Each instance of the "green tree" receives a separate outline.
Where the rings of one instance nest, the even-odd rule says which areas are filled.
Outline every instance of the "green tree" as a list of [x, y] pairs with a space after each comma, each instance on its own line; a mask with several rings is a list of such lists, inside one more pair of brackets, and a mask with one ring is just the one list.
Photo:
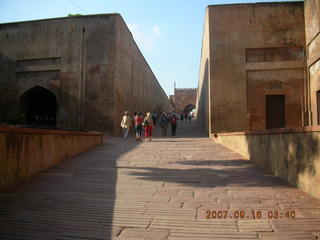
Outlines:
[[81, 16], [83, 15], [81, 14], [77, 14], [79, 13], [74, 14], [70, 14], [70, 13], [66, 16], [68, 17]]

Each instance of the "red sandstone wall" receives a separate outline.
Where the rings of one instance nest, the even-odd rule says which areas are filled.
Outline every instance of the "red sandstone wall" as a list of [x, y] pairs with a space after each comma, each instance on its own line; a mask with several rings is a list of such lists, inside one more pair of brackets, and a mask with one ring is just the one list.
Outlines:
[[58, 104], [57, 121], [57, 128], [76, 130], [80, 129], [106, 131], [120, 134], [120, 123], [121, 117], [125, 110], [134, 111], [169, 111], [173, 110], [167, 95], [163, 90], [133, 39], [132, 35], [127, 27], [120, 14], [99, 14], [92, 15], [39, 20], [4, 24], [0, 24], [0, 120], [5, 121], [9, 118], [16, 117], [19, 99], [24, 92], [36, 86], [40, 86], [52, 92], [55, 96]]
[[174, 100], [175, 108], [177, 112], [181, 112], [189, 105], [191, 105], [196, 106], [197, 90], [198, 89], [188, 88], [178, 88], [180, 89], [175, 88], [174, 93]]
[[310, 97], [310, 110], [309, 108], [311, 118], [310, 124], [315, 125], [320, 125], [320, 112], [318, 111], [320, 103], [317, 103], [317, 99], [316, 95], [319, 90], [320, 92], [320, 0], [305, 0], [305, 17], [306, 31], [307, 53], [308, 75], [309, 80], [310, 92], [308, 93]]
[[116, 46], [115, 44], [116, 54], [114, 64], [114, 106], [113, 110], [114, 118], [114, 128], [113, 135], [119, 135], [121, 131], [120, 126], [121, 119], [125, 111], [127, 110], [131, 113], [138, 111], [142, 112], [163, 111], [169, 112], [173, 110], [173, 107], [168, 97], [160, 85], [157, 79], [134, 40], [132, 35], [125, 23], [123, 19], [119, 16], [116, 22]]
[[[0, 119], [15, 116], [18, 110], [18, 101], [24, 92], [36, 86], [40, 86], [50, 91], [55, 95], [58, 104], [57, 127], [70, 130], [89, 129], [104, 131], [111, 131], [113, 127], [113, 116], [114, 98], [113, 94], [115, 47], [115, 24], [118, 14], [104, 14], [98, 15], [57, 18], [14, 23], [0, 24]], [[19, 65], [24, 62], [24, 66]]]
[[209, 38], [210, 34], [209, 29], [209, 8], [207, 8], [205, 17], [202, 42], [201, 56], [200, 69], [198, 85], [197, 91], [196, 110], [196, 116], [198, 120], [199, 120], [204, 131], [210, 136], [212, 123], [211, 125], [211, 97], [210, 92], [211, 94], [210, 81], [210, 51]]
[[26, 129], [14, 128], [0, 128], [0, 188], [7, 186], [60, 163], [64, 159], [77, 154], [102, 143], [103, 139], [103, 135], [99, 133], [95, 133], [75, 132], [56, 130]]
[[[209, 69], [210, 81], [209, 85], [210, 97], [211, 132], [253, 130], [266, 128], [266, 121], [265, 95], [286, 95], [285, 107], [286, 111], [285, 116], [286, 127], [295, 127], [303, 125], [304, 100], [305, 65], [304, 51], [305, 47], [304, 15], [303, 2], [239, 4], [209, 6], [208, 16], [209, 20], [209, 54], [210, 58]], [[275, 80], [281, 82], [284, 87], [277, 89], [267, 88], [268, 84]], [[206, 54], [201, 56], [206, 59]]]
[[320, 190], [319, 186], [320, 172], [319, 163], [320, 165], [320, 127], [316, 126], [312, 127], [304, 127], [292, 129], [280, 129], [246, 132], [222, 133], [212, 137], [217, 142], [240, 154], [246, 158], [256, 163], [261, 167], [270, 171], [275, 175], [280, 177], [294, 186], [298, 187], [316, 198], [320, 198]]

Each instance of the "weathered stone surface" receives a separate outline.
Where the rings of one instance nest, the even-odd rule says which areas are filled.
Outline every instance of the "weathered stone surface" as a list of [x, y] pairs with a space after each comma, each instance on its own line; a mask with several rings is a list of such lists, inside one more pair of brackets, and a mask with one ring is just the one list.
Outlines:
[[197, 93], [197, 89], [195, 88], [175, 88], [174, 91], [174, 95], [170, 95], [171, 98], [173, 102], [175, 108], [177, 112], [188, 112], [192, 110], [196, 105]]
[[[0, 189], [30, 177], [31, 176], [58, 164], [65, 159], [78, 154], [95, 146], [102, 144], [103, 140], [103, 134], [95, 132], [82, 132], [55, 130], [21, 128], [11, 127], [0, 127]], [[69, 173], [64, 174], [62, 172], [61, 176], [70, 175]]]
[[305, 19], [306, 33], [307, 55], [307, 63], [309, 76], [308, 81], [309, 90], [307, 93], [307, 95], [310, 100], [309, 112], [309, 116], [312, 125], [320, 125], [320, 33], [320, 0], [305, 0]]
[[[131, 34], [122, 18], [119, 14], [103, 14], [101, 15], [93, 15], [0, 24], [0, 121], [19, 115], [28, 114], [24, 109], [26, 100], [22, 97], [32, 89], [37, 86], [49, 91], [54, 97], [57, 103], [57, 127], [67, 129], [83, 129], [107, 131], [120, 134], [120, 120], [125, 110], [146, 112], [155, 110], [162, 111], [169, 111], [173, 109], [169, 100], [137, 46]], [[38, 99], [39, 103], [45, 99]]]
[[[249, 160], [256, 163], [261, 167], [284, 179], [291, 184], [300, 188], [304, 191], [317, 198], [320, 198], [319, 180], [320, 174], [318, 167], [320, 160], [320, 127], [316, 126], [308, 127], [286, 130], [288, 129], [280, 129], [260, 131], [255, 131], [244, 133], [233, 133], [217, 134], [213, 139], [217, 142], [237, 152]], [[278, 193], [273, 191], [269, 191], [260, 193], [248, 192], [239, 192], [234, 193], [236, 198], [242, 198], [242, 194], [249, 194], [253, 197], [260, 198], [267, 197], [272, 194], [284, 201], [283, 204], [289, 204], [295, 201], [302, 204], [307, 203], [312, 204], [313, 200], [309, 197], [300, 195], [297, 199], [293, 193], [287, 192]]]
[[[320, 231], [320, 201], [293, 187], [259, 168], [253, 163], [243, 159], [237, 154], [206, 138], [198, 131], [193, 123], [179, 121], [178, 135], [174, 138], [155, 137], [152, 142], [137, 143], [134, 139], [106, 138], [103, 145], [65, 161], [61, 165], [41, 173], [27, 181], [11, 187], [0, 193], [0, 238], [11, 239], [172, 239], [314, 239]], [[276, 211], [281, 212], [296, 211], [296, 219], [268, 219], [268, 211]], [[208, 211], [227, 211], [227, 218], [207, 219]], [[257, 214], [259, 209], [262, 213], [261, 218], [252, 219], [252, 210]], [[245, 211], [245, 218], [240, 218], [235, 212]], [[156, 135], [160, 132], [157, 128]]]
[[208, 133], [226, 132], [262, 129], [267, 128], [266, 95], [285, 95], [284, 114], [285, 127], [291, 127], [302, 126], [302, 113], [306, 111], [303, 100], [305, 83], [305, 38], [304, 11], [302, 2], [279, 2], [273, 3], [238, 4], [228, 5], [212, 5], [207, 8], [204, 27], [197, 106], [198, 115], [202, 120], [204, 128]]

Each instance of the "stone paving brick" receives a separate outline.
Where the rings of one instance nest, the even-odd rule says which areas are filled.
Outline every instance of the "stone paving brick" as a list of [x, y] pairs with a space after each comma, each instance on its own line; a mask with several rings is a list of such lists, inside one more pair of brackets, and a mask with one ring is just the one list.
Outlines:
[[139, 228], [137, 227], [144, 228], [145, 228], [149, 226], [152, 220], [152, 218], [144, 217], [130, 216], [126, 214], [124, 214], [120, 216], [119, 217], [115, 216], [113, 218], [111, 223], [109, 223], [113, 226], [120, 227], [132, 227]]
[[186, 208], [199, 209], [197, 208], [201, 207], [202, 203], [198, 202], [194, 202], [190, 203], [186, 202], [182, 202], [180, 203], [182, 206], [182, 208]]
[[270, 220], [270, 222], [274, 229], [278, 232], [289, 232], [287, 233], [294, 232], [298, 232], [296, 231], [303, 232], [311, 232], [320, 231], [320, 227], [319, 220], [314, 218], [304, 219], [306, 218], [300, 218], [302, 219], [297, 219], [277, 220]]
[[202, 230], [209, 232], [238, 232], [238, 228], [237, 225], [236, 220], [218, 220], [208, 219], [194, 220], [185, 218], [183, 219], [174, 219], [174, 215], [170, 219], [166, 218], [155, 218], [150, 227], [162, 229], [177, 230], [184, 230], [188, 229], [188, 231], [198, 231], [198, 232]]
[[[69, 159], [54, 167], [35, 176], [24, 182], [0, 191], [0, 239], [123, 239], [201, 239], [214, 239], [269, 240], [316, 239], [320, 232], [320, 201], [297, 189], [282, 180], [259, 168], [253, 163], [226, 148], [215, 143], [198, 131], [195, 123], [179, 123], [177, 137], [158, 137], [159, 129], [155, 129], [156, 136], [153, 142], [138, 143], [132, 138], [126, 140], [108, 137], [103, 145]], [[281, 214], [295, 212], [295, 219], [279, 218], [269, 218], [268, 212], [275, 213]], [[226, 218], [207, 219], [208, 213], [228, 211]], [[252, 212], [256, 214], [260, 210], [263, 216], [253, 219]], [[245, 219], [238, 216], [241, 211], [245, 212]]]
[[141, 239], [160, 240], [164, 240], [168, 238], [170, 232], [167, 230], [162, 230], [150, 228], [146, 229], [136, 228], [125, 228], [121, 233], [119, 236], [119, 239], [128, 238], [137, 239]]
[[155, 197], [162, 196], [168, 196], [172, 197], [177, 195], [179, 191], [178, 190], [170, 189], [157, 189], [154, 195]]
[[145, 207], [148, 208], [152, 208], [156, 209], [160, 208], [161, 209], [165, 208], [165, 209], [169, 208], [178, 209], [182, 207], [183, 205], [183, 203], [170, 203], [172, 202], [166, 203], [153, 202], [149, 202], [145, 204]]
[[259, 233], [259, 236], [260, 240], [316, 240], [317, 238], [313, 235], [311, 233], [301, 232], [291, 232], [289, 233]]
[[190, 240], [194, 240], [196, 239], [203, 240], [250, 240], [254, 239], [255, 240], [259, 240], [259, 237], [257, 233], [238, 233], [240, 232], [234, 233], [229, 233], [231, 232], [225, 233], [212, 232], [198, 231], [193, 231], [195, 232], [189, 231], [172, 231], [168, 239], [171, 240], [185, 240], [183, 239]]
[[240, 233], [241, 232], [274, 232], [274, 230], [270, 224], [268, 220], [261, 220], [256, 219], [254, 220], [239, 220], [237, 221]]
[[316, 239], [320, 239], [320, 232], [316, 232], [312, 231], [312, 235], [316, 237]]
[[177, 208], [159, 208], [151, 207], [146, 210], [144, 214], [146, 216], [154, 216], [152, 217], [163, 216], [169, 217], [173, 216], [178, 217], [183, 217], [188, 219], [192, 219], [196, 217], [196, 212], [198, 212], [194, 209], [185, 209], [180, 208], [176, 209]]

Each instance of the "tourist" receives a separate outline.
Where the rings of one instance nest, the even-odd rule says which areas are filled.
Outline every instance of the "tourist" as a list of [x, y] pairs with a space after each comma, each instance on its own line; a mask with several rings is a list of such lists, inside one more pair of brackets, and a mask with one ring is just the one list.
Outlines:
[[122, 118], [121, 125], [123, 133], [123, 137], [126, 139], [128, 137], [129, 131], [131, 127], [131, 119], [129, 115], [129, 112], [127, 111], [125, 111], [125, 113], [123, 117]]
[[153, 120], [150, 112], [149, 111], [143, 121], [143, 123], [145, 134], [146, 142], [151, 141], [152, 141], [151, 136], [152, 138], [152, 131], [154, 126], [153, 124]]
[[134, 112], [131, 116], [131, 126], [133, 126], [131, 129], [132, 132], [135, 132], [135, 125], [134, 120], [135, 122], [135, 117], [136, 117], [138, 113], [136, 112]]
[[156, 126], [157, 118], [157, 112], [155, 111], [153, 111], [152, 116], [153, 125]]
[[192, 116], [190, 112], [188, 112], [188, 118], [189, 122], [191, 122]]
[[181, 112], [180, 115], [180, 120], [183, 121], [183, 112]]
[[171, 128], [172, 132], [172, 136], [175, 136], [176, 135], [177, 121], [177, 115], [175, 111], [174, 110], [170, 117]]
[[165, 136], [167, 133], [167, 128], [169, 120], [166, 113], [164, 112], [163, 112], [160, 117], [159, 119], [159, 123], [162, 131], [162, 136]]
[[142, 113], [138, 112], [140, 113], [137, 113], [134, 119], [134, 123], [136, 138], [137, 141], [141, 141], [142, 128], [143, 118]]

